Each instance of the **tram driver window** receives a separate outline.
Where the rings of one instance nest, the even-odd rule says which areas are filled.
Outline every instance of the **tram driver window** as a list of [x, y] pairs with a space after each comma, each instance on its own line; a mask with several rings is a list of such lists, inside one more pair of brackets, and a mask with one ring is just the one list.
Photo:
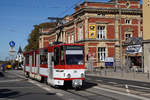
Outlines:
[[54, 65], [58, 65], [59, 63], [59, 48], [56, 47], [54, 50]]

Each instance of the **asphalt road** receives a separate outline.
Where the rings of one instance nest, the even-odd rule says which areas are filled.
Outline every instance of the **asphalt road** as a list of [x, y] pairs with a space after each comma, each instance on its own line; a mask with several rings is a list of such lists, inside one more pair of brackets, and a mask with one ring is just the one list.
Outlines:
[[138, 81], [124, 80], [120, 79], [108, 78], [103, 77], [91, 76], [87, 76], [87, 80], [89, 81], [93, 81], [94, 82], [102, 85], [106, 85], [125, 89], [128, 87], [128, 89], [135, 92], [135, 94], [140, 93], [138, 94], [139, 96], [141, 92], [141, 95], [144, 95], [144, 93], [146, 97], [146, 95], [149, 96], [150, 92], [150, 82], [138, 82], [140, 81], [136, 82]]
[[[36, 81], [31, 79], [27, 79], [23, 76], [23, 72], [19, 70], [12, 70], [7, 72], [3, 75], [0, 75], [0, 100], [51, 100], [49, 99], [54, 100], [149, 100], [149, 98], [130, 93], [127, 92], [125, 88], [119, 87], [114, 86], [111, 84], [113, 80], [108, 80], [97, 77], [88, 76], [87, 75], [86, 80], [82, 89], [77, 91], [72, 88], [73, 87], [68, 86], [55, 89], [43, 83], [40, 83]], [[121, 84], [119, 83], [115, 83], [119, 85]]]
[[[37, 86], [29, 82], [28, 81], [27, 79], [19, 77], [14, 74], [14, 72], [16, 73], [18, 72], [13, 71], [13, 74], [12, 71], [10, 71], [6, 72], [3, 76], [1, 74], [0, 81], [0, 100], [2, 99], [3, 100], [51, 100], [49, 99], [54, 100], [63, 100], [54, 93], [50, 93], [41, 88], [40, 88]], [[19, 74], [21, 74], [20, 72]]]

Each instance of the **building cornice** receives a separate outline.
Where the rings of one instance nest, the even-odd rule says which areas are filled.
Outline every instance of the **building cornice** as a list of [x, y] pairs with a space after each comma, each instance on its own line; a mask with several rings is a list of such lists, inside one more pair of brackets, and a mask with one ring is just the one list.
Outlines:
[[92, 42], [90, 41], [95, 42], [115, 42], [120, 40], [116, 39], [107, 39], [103, 40], [95, 39], [83, 39], [85, 40], [76, 41], [76, 43], [85, 42]]
[[83, 8], [76, 12], [72, 14], [73, 17], [77, 17], [79, 15], [83, 15], [83, 14], [88, 12], [91, 13], [108, 13], [113, 14], [111, 13], [118, 14], [119, 14], [119, 10], [121, 10], [121, 14], [125, 14], [136, 15], [142, 15], [142, 9], [138, 8], [134, 9], [124, 8], [118, 9], [120, 8], [92, 8], [86, 7], [84, 8]]

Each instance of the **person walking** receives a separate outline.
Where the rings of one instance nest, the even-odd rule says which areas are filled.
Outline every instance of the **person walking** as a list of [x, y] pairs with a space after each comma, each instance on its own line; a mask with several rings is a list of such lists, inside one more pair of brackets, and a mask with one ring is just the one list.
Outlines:
[[1, 67], [3, 72], [5, 72], [5, 64], [2, 64]]

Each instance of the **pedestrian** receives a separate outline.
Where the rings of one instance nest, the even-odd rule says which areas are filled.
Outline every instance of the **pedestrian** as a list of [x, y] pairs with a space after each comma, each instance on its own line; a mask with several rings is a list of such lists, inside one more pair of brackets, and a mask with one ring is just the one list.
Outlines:
[[2, 64], [1, 67], [3, 72], [5, 72], [5, 64]]

